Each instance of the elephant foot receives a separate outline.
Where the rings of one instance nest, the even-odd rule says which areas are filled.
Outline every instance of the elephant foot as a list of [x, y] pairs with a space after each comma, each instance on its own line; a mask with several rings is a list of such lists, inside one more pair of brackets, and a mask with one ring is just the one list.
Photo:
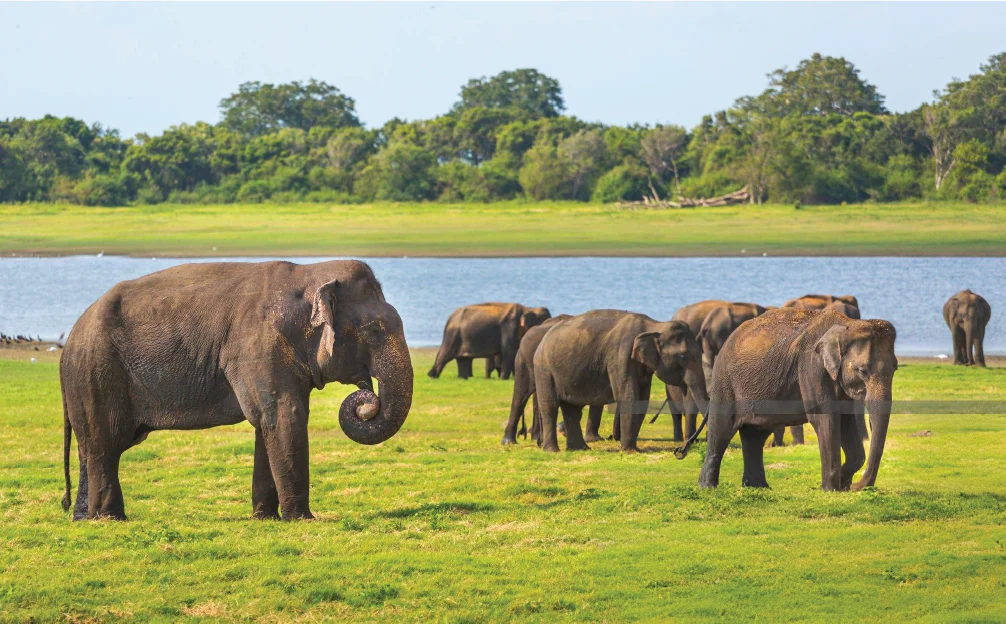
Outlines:
[[547, 444], [541, 445], [542, 450], [548, 452], [558, 453], [560, 449], [556, 443]]
[[592, 432], [587, 432], [584, 437], [585, 442], [600, 442], [604, 439], [597, 434]]
[[292, 512], [288, 513], [284, 512], [282, 516], [282, 521], [305, 520], [314, 520], [313, 514], [309, 511], [304, 511], [300, 512]]
[[516, 445], [517, 443], [516, 439], [513, 437], [508, 436], [504, 436], [502, 440], [502, 446]]
[[118, 511], [105, 511], [97, 513], [93, 518], [89, 519], [98, 520], [125, 521], [128, 519], [124, 513], [125, 512]]
[[252, 519], [259, 520], [275, 520], [277, 521], [281, 519], [279, 513], [275, 511], [260, 510], [256, 511], [252, 514]]
[[583, 443], [584, 444], [567, 444], [566, 449], [568, 451], [586, 451], [591, 449], [587, 444]]
[[621, 449], [623, 453], [632, 454], [639, 453], [639, 448], [635, 445], [630, 446], [623, 446]]

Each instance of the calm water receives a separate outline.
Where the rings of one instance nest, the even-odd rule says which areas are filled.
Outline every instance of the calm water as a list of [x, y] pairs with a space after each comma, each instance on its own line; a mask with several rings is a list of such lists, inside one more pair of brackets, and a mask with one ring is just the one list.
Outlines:
[[[701, 299], [718, 298], [778, 305], [792, 297], [810, 293], [855, 294], [859, 299], [864, 318], [882, 318], [893, 322], [898, 331], [898, 353], [930, 355], [950, 352], [950, 336], [940, 314], [947, 297], [968, 287], [988, 298], [994, 311], [986, 336], [986, 353], [1006, 353], [1006, 279], [1006, 258], [586, 258], [440, 259], [383, 258], [368, 260], [383, 284], [387, 299], [400, 310], [409, 343], [414, 346], [438, 345], [447, 315], [459, 305], [495, 300], [548, 306], [552, 312], [576, 314], [595, 308], [618, 308], [642, 312], [658, 319], [668, 319], [678, 307]], [[186, 262], [206, 262], [220, 259], [144, 259], [117, 257], [80, 256], [65, 258], [0, 258], [0, 331], [10, 334], [24, 333], [52, 339], [69, 330], [82, 311], [115, 283]], [[297, 262], [315, 262], [319, 258], [285, 258]], [[242, 262], [260, 259], [234, 258]]]

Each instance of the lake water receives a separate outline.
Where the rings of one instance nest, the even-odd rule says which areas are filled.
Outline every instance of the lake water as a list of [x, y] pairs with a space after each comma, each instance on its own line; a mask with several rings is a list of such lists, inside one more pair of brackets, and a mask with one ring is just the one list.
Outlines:
[[[401, 314], [411, 346], [437, 346], [447, 317], [457, 306], [485, 301], [513, 301], [549, 307], [552, 313], [578, 314], [594, 308], [616, 308], [643, 312], [657, 319], [669, 319], [678, 307], [701, 299], [716, 298], [779, 305], [789, 298], [809, 293], [854, 294], [859, 298], [863, 317], [889, 319], [898, 330], [897, 352], [906, 355], [932, 355], [950, 352], [950, 335], [942, 318], [942, 306], [948, 297], [966, 287], [988, 298], [994, 312], [986, 334], [986, 353], [1006, 353], [1006, 323], [1002, 317], [1006, 301], [1006, 258], [750, 258], [375, 258], [367, 260], [383, 284], [387, 298]], [[115, 283], [183, 263], [217, 261], [222, 259], [144, 259], [121, 257], [78, 256], [62, 258], [0, 258], [0, 331], [52, 339], [69, 330], [82, 312]], [[317, 262], [321, 258], [283, 258], [296, 262]], [[261, 258], [230, 258], [239, 261], [257, 261]]]

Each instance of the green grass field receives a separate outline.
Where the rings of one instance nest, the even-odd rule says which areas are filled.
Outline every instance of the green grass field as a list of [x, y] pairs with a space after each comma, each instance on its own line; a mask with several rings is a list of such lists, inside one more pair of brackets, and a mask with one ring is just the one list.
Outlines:
[[506, 203], [457, 205], [437, 204], [334, 206], [312, 204], [200, 206], [168, 205], [104, 208], [57, 205], [0, 205], [0, 254], [111, 254], [191, 256], [243, 255], [402, 256], [703, 256], [776, 255], [967, 255], [1006, 256], [1006, 205], [982, 206], [965, 204], [863, 205], [795, 208], [791, 206], [747, 206], [670, 210], [636, 210], [568, 203], [540, 204]]
[[[516, 621], [930, 621], [989, 622], [1006, 620], [1006, 420], [1001, 416], [894, 416], [877, 488], [860, 493], [822, 493], [816, 445], [767, 450], [770, 490], [742, 490], [740, 448], [729, 451], [718, 491], [696, 488], [703, 444], [682, 462], [672, 458], [669, 418], [643, 428], [642, 454], [622, 455], [610, 441], [587, 452], [547, 455], [528, 442], [508, 449], [499, 444], [513, 383], [492, 379], [456, 380], [453, 366], [437, 381], [418, 373], [413, 412], [400, 435], [374, 448], [352, 444], [339, 432], [335, 411], [349, 388], [336, 386], [315, 395], [311, 432], [313, 522], [280, 523], [249, 520], [253, 437], [247, 425], [192, 432], [159, 432], [125, 455], [121, 472], [129, 522], [73, 522], [60, 510], [62, 417], [55, 356], [44, 352], [4, 352], [0, 369], [0, 621], [171, 621], [187, 615], [210, 620], [483, 622]], [[980, 370], [908, 363], [895, 376], [895, 398], [1006, 398], [1006, 369]], [[429, 350], [414, 353], [416, 371], [424, 373], [433, 358]]]

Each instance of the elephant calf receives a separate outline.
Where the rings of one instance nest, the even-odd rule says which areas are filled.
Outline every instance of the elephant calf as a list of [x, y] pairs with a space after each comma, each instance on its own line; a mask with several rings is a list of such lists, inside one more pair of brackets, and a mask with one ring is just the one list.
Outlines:
[[[368, 265], [354, 261], [333, 261], [307, 265], [285, 262], [185, 264], [116, 285], [85, 311], [67, 337], [59, 368], [64, 412], [64, 510], [71, 506], [70, 455], [71, 435], [77, 434], [81, 476], [72, 518], [126, 518], [119, 478], [120, 455], [155, 431], [199, 429], [248, 421], [256, 430], [252, 493], [253, 514], [258, 518], [310, 518], [309, 493], [308, 417], [310, 392], [334, 381], [361, 387], [343, 402], [338, 421], [348, 437], [359, 443], [376, 445], [397, 433], [410, 411], [413, 391], [413, 371], [400, 317], [384, 297], [381, 286]], [[373, 376], [379, 383], [380, 397], [372, 393]]]
[[[813, 311], [784, 308], [744, 323], [728, 340], [715, 364], [709, 403], [707, 452], [699, 480], [700, 487], [717, 487], [722, 456], [735, 433], [740, 432], [743, 450], [745, 486], [767, 487], [763, 461], [763, 446], [774, 427], [811, 423], [818, 436], [822, 468], [822, 488], [826, 490], [849, 490], [854, 475], [864, 463], [865, 453], [854, 414], [856, 401], [863, 401], [870, 413], [872, 436], [868, 465], [855, 489], [874, 485], [884, 448], [890, 413], [892, 379], [898, 365], [894, 352], [896, 333], [890, 322], [879, 320], [854, 320], [833, 311]], [[845, 452], [846, 464], [841, 464], [841, 452]]]
[[545, 451], [558, 451], [556, 426], [558, 413], [561, 408], [566, 428], [566, 450], [588, 449], [579, 426], [583, 407], [616, 403], [616, 417], [619, 421], [621, 449], [630, 452], [636, 451], [639, 430], [648, 407], [653, 374], [664, 383], [687, 388], [703, 406], [706, 399], [706, 389], [701, 367], [701, 353], [694, 336], [686, 323], [676, 321], [658, 322], [645, 315], [615, 310], [595, 310], [564, 321], [547, 332], [534, 355], [535, 392], [542, 419], [541, 445]]
[[447, 364], [452, 360], [457, 360], [459, 378], [466, 379], [472, 376], [472, 360], [476, 358], [486, 358], [486, 378], [490, 376], [493, 370], [498, 370], [501, 379], [508, 379], [512, 373], [518, 348], [522, 337], [526, 331], [552, 317], [546, 307], [530, 308], [518, 303], [484, 303], [460, 307], [451, 314], [445, 326], [442, 342], [436, 355], [435, 362], [427, 374], [432, 378], [438, 378]]
[[989, 303], [981, 296], [966, 289], [949, 298], [944, 306], [943, 315], [946, 323], [952, 334], [955, 365], [972, 365], [985, 366], [983, 344], [985, 329], [991, 317], [991, 308]]

